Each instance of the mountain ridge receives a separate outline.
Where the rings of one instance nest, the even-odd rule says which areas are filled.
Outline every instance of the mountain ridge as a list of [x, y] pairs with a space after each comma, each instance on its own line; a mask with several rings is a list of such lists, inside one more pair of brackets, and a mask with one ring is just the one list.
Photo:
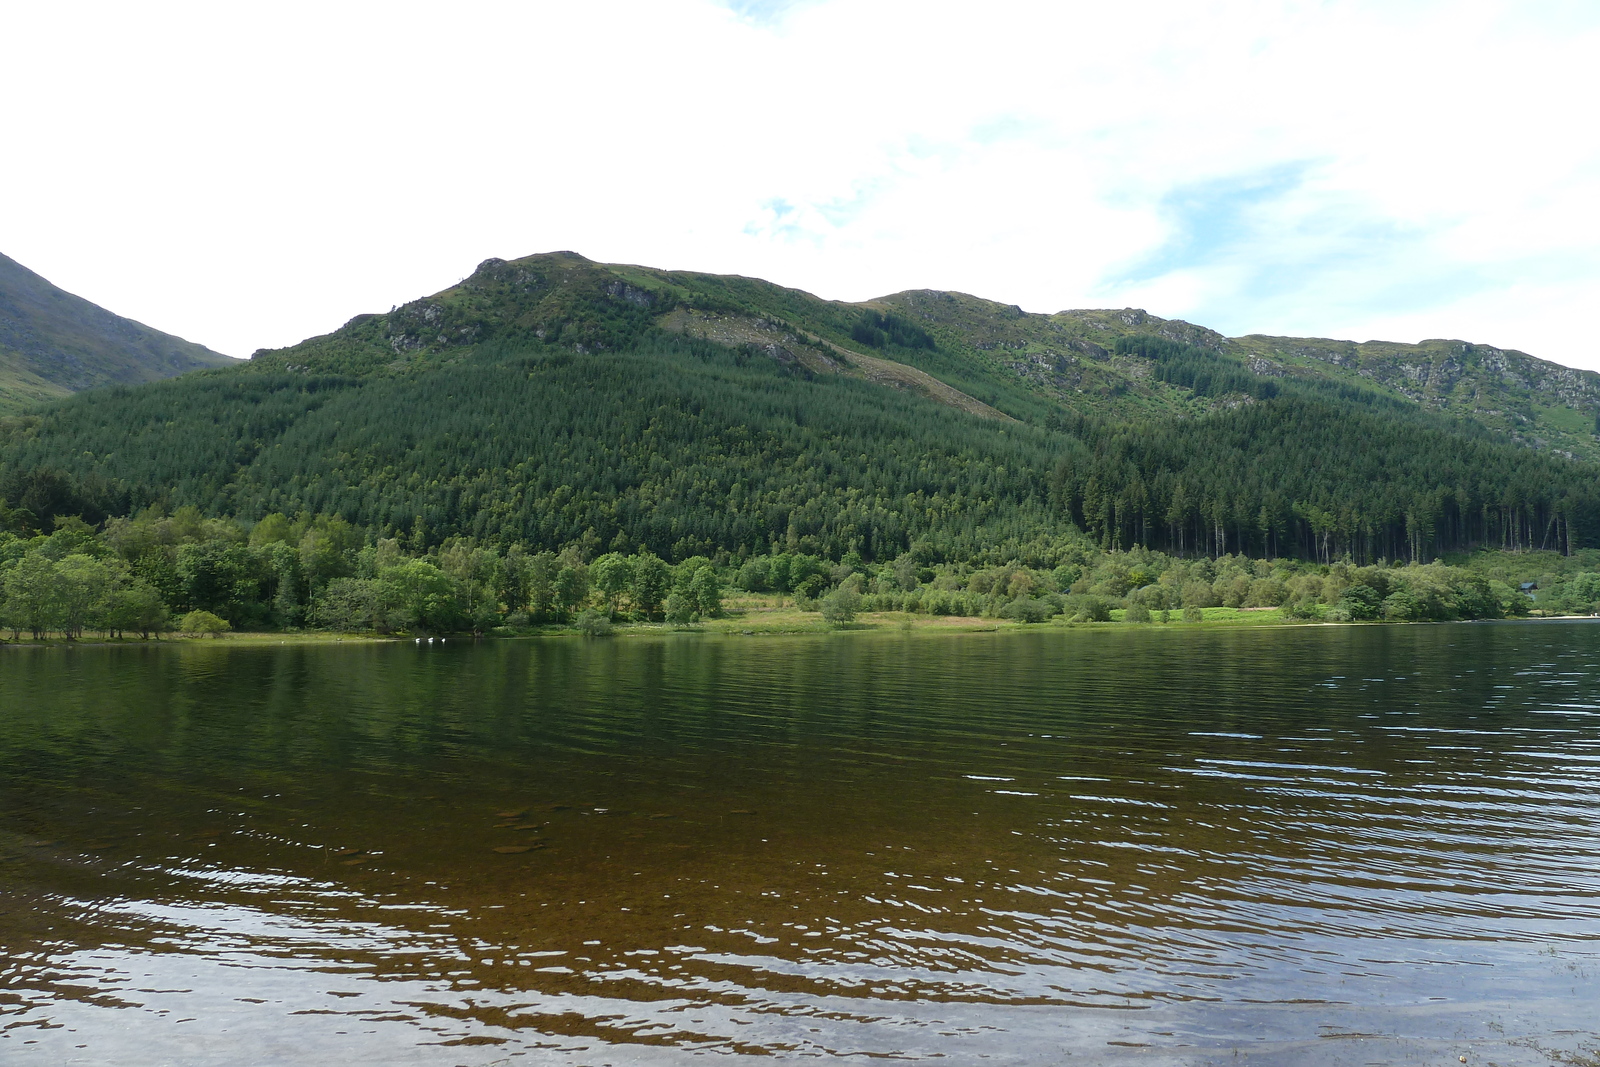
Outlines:
[[97, 386], [158, 380], [205, 367], [225, 366], [237, 361], [207, 348], [118, 315], [62, 289], [11, 258], [0, 253], [0, 413], [14, 411]]
[[[438, 360], [451, 351], [488, 343], [559, 344], [580, 353], [626, 345], [654, 328], [753, 347], [817, 373], [874, 377], [882, 384], [935, 396], [963, 410], [1040, 420], [1056, 407], [1107, 417], [1199, 415], [1249, 401], [1248, 391], [1197, 393], [1192, 386], [1165, 380], [1154, 359], [1117, 346], [1130, 337], [1152, 336], [1214, 353], [1235, 371], [1291, 387], [1355, 390], [1452, 419], [1472, 421], [1529, 448], [1600, 460], [1600, 376], [1506, 348], [1435, 338], [1416, 344], [1250, 335], [1231, 338], [1201, 325], [1153, 315], [1142, 309], [1070, 309], [1047, 315], [960, 292], [913, 289], [856, 302], [829, 300], [758, 278], [595, 262], [571, 251], [508, 259], [490, 258], [453, 286], [382, 313], [358, 315], [334, 332], [253, 356], [275, 364], [301, 357], [350, 368]], [[861, 321], [864, 315], [888, 316], [922, 335], [891, 338]]]

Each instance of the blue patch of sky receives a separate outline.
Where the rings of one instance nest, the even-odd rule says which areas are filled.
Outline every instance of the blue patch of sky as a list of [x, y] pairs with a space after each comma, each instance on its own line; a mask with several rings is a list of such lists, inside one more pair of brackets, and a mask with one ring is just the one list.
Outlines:
[[1050, 129], [1049, 124], [1036, 117], [1008, 114], [996, 116], [974, 125], [969, 134], [970, 141], [979, 145], [989, 145], [1007, 141], [1028, 141], [1036, 143], [1041, 142], [1041, 134], [1046, 134]]
[[1159, 209], [1170, 230], [1166, 242], [1100, 286], [1108, 293], [1182, 271], [1224, 270], [1235, 284], [1190, 313], [1210, 317], [1219, 328], [1260, 328], [1265, 320], [1297, 315], [1307, 303], [1370, 315], [1414, 311], [1452, 301], [1497, 284], [1480, 267], [1439, 261], [1427, 247], [1430, 232], [1366, 213], [1350, 202], [1326, 201], [1281, 230], [1272, 228], [1282, 214], [1271, 210], [1301, 190], [1315, 164], [1303, 161], [1181, 187], [1164, 197]]
[[764, 234], [781, 237], [792, 238], [800, 236], [800, 229], [796, 221], [796, 207], [781, 197], [774, 197], [762, 202], [760, 206], [765, 215], [763, 219], [749, 221], [742, 232], [752, 236]]
[[787, 14], [794, 10], [819, 2], [819, 0], [719, 0], [723, 5], [740, 17], [752, 23], [763, 26], [771, 26], [780, 23]]
[[1146, 282], [1174, 272], [1209, 265], [1226, 258], [1256, 235], [1253, 215], [1262, 205], [1281, 199], [1302, 185], [1311, 164], [1298, 161], [1251, 174], [1206, 181], [1180, 187], [1165, 195], [1159, 209], [1169, 228], [1167, 241], [1108, 282], [1113, 285]]

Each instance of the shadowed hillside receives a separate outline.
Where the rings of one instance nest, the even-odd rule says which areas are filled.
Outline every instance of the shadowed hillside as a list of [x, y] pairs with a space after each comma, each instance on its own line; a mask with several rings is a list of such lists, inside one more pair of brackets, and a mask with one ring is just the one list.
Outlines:
[[132, 384], [172, 377], [193, 369], [226, 365], [233, 362], [226, 356], [120, 316], [62, 290], [10, 258], [0, 254], [0, 412], [19, 410], [46, 400], [105, 384]]

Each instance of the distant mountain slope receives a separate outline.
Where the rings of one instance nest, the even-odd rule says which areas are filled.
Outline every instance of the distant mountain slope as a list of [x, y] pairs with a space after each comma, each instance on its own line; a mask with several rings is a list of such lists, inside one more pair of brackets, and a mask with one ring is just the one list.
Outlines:
[[[1373, 367], [1316, 360], [1131, 309], [1035, 315], [967, 295], [916, 290], [854, 305], [752, 279], [595, 263], [571, 252], [485, 262], [452, 288], [243, 363], [163, 382], [91, 391], [0, 422], [0, 495], [35, 517], [117, 515], [151, 502], [255, 519], [272, 512], [330, 514], [420, 547], [457, 535], [530, 546], [645, 544], [661, 555], [764, 552], [776, 544], [825, 555], [888, 558], [911, 549], [945, 559], [1021, 558], [1077, 527], [1100, 543], [1198, 553], [1418, 559], [1474, 546], [1576, 548], [1600, 544], [1600, 466], [1512, 439], [1472, 405], [1421, 403]], [[1479, 379], [1474, 403], [1497, 402], [1492, 361], [1462, 365]], [[1564, 370], [1529, 360], [1522, 372], [1553, 377]]]
[[1225, 350], [1243, 358], [1258, 374], [1316, 376], [1380, 387], [1427, 408], [1463, 416], [1509, 434], [1521, 444], [1593, 457], [1600, 455], [1600, 374], [1559, 365], [1520, 352], [1457, 340], [1432, 339], [1416, 344], [1375, 341], [1361, 343], [1315, 338], [1292, 338], [1252, 335], [1228, 340]]
[[0, 412], [13, 411], [101, 384], [131, 384], [171, 377], [197, 368], [226, 365], [234, 361], [205, 347], [159, 331], [113, 313], [61, 289], [10, 258], [0, 254]]

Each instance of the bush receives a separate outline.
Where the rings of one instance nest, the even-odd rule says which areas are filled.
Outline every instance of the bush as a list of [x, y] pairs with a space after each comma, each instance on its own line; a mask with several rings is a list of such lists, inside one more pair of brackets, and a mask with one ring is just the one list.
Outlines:
[[1384, 604], [1378, 593], [1369, 585], [1357, 584], [1344, 591], [1336, 607], [1341, 616], [1354, 620], [1372, 620], [1380, 618], [1384, 609]]
[[1186, 623], [1199, 623], [1204, 621], [1204, 613], [1202, 608], [1195, 604], [1186, 605], [1182, 610], [1182, 621]]
[[1046, 620], [1056, 613], [1053, 605], [1046, 600], [1021, 597], [1004, 606], [999, 613], [1002, 618], [1023, 623], [1038, 623]]
[[1142, 602], [1132, 600], [1124, 613], [1124, 621], [1130, 623], [1151, 623], [1151, 614], [1149, 610]]
[[589, 608], [580, 613], [575, 622], [575, 626], [586, 635], [593, 637], [612, 635], [613, 625], [610, 619], [605, 613], [593, 608]]
[[1398, 590], [1387, 597], [1382, 604], [1385, 617], [1407, 621], [1419, 620], [1423, 615], [1423, 607], [1416, 597], [1404, 590]]
[[1282, 609], [1283, 617], [1300, 620], [1319, 620], [1323, 617], [1320, 606], [1314, 597], [1306, 596], [1293, 602]]
[[231, 624], [213, 613], [201, 610], [195, 610], [184, 615], [177, 624], [177, 628], [180, 632], [196, 636], [204, 635], [214, 637], [232, 629]]
[[1072, 620], [1087, 622], [1105, 622], [1110, 620], [1110, 608], [1108, 602], [1097, 596], [1087, 595], [1078, 599], [1072, 607]]

